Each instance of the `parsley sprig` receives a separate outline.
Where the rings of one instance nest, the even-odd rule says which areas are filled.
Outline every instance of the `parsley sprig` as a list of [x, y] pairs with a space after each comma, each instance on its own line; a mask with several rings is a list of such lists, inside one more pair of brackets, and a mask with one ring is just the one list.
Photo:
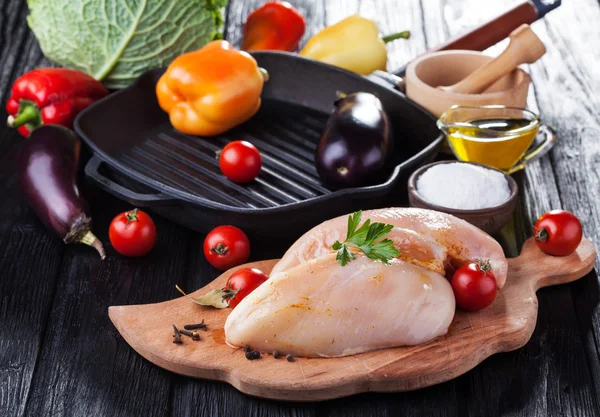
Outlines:
[[362, 213], [362, 211], [358, 211], [348, 217], [348, 229], [346, 238], [344, 242], [336, 241], [331, 247], [337, 251], [336, 259], [343, 267], [356, 258], [350, 248], [356, 248], [362, 251], [368, 258], [379, 261], [385, 264], [389, 264], [389, 260], [400, 255], [400, 253], [393, 245], [393, 240], [383, 238], [392, 230], [393, 225], [376, 222], [372, 224], [368, 218], [359, 229]]

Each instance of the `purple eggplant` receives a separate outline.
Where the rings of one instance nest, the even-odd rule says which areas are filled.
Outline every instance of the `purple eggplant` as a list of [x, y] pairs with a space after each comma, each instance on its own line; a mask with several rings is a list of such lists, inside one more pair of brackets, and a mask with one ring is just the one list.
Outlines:
[[383, 108], [381, 101], [373, 94], [362, 92], [342, 96], [335, 102], [334, 112], [330, 117], [320, 140], [316, 153], [316, 166], [318, 174], [324, 183], [337, 187], [348, 187], [366, 185], [380, 178], [393, 149], [393, 140], [389, 118]]
[[77, 170], [81, 144], [75, 134], [70, 130], [64, 127], [56, 125], [44, 125], [33, 131], [21, 150], [18, 159], [18, 171], [21, 188], [30, 206], [46, 226], [60, 237], [68, 244], [77, 242], [86, 244], [95, 248], [104, 260], [105, 254], [102, 242], [91, 232], [92, 222], [87, 204], [80, 195], [76, 182]]

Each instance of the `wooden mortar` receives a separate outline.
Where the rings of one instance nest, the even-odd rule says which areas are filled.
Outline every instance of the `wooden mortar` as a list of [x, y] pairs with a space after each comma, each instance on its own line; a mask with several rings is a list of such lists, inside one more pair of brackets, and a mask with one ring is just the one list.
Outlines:
[[521, 69], [516, 69], [495, 82], [481, 94], [463, 94], [446, 91], [436, 88], [440, 86], [453, 85], [464, 79], [470, 74], [493, 60], [493, 58], [480, 52], [463, 50], [455, 50], [451, 51], [443, 51], [425, 55], [414, 60], [408, 66], [405, 79], [407, 96], [412, 100], [438, 117], [449, 108], [454, 105], [480, 106], [485, 105], [501, 105], [522, 108], [526, 107], [528, 90], [531, 80], [530, 75]]

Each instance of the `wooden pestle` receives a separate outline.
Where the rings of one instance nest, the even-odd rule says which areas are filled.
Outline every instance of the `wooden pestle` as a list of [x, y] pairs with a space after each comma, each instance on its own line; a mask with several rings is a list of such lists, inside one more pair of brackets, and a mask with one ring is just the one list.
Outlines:
[[462, 94], [478, 94], [482, 92], [496, 81], [516, 68], [521, 64], [526, 63], [533, 63], [546, 53], [546, 48], [539, 38], [531, 29], [528, 24], [524, 24], [509, 34], [510, 42], [507, 48], [497, 57], [485, 65], [478, 69], [456, 84], [449, 86], [440, 86], [438, 88], [444, 91]]

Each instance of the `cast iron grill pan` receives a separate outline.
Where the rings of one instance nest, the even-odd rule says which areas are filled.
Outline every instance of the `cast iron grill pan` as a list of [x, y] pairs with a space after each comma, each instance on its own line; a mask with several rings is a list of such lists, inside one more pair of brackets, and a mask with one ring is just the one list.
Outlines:
[[[260, 66], [270, 72], [270, 80], [264, 87], [262, 108], [250, 121], [222, 135], [210, 138], [187, 135], [173, 129], [166, 114], [158, 106], [155, 96], [155, 85], [163, 70], [147, 72], [132, 86], [111, 95], [82, 112], [75, 122], [75, 129], [95, 154], [86, 167], [86, 174], [108, 192], [136, 206], [145, 207], [188, 227], [204, 233], [220, 224], [232, 224], [242, 228], [251, 236], [279, 240], [292, 239], [323, 220], [356, 210], [398, 204], [404, 200], [398, 196], [408, 176], [416, 167], [434, 158], [441, 139], [432, 116], [396, 91], [378, 82], [290, 54], [263, 52], [254, 54]], [[396, 144], [394, 156], [387, 173], [379, 185], [339, 190], [330, 189], [319, 181], [314, 162], [315, 150], [332, 108], [333, 101], [339, 92], [367, 91], [379, 95], [392, 121]], [[246, 140], [257, 146], [263, 158], [263, 168], [258, 178], [250, 184], [239, 185], [229, 181], [220, 172], [217, 156], [219, 150], [232, 140]]]
[[[266, 101], [257, 115], [244, 126], [210, 140], [183, 134], [175, 130], [167, 123], [161, 124], [159, 128], [148, 133], [144, 139], [115, 157], [120, 162], [148, 177], [193, 195], [200, 195], [209, 200], [233, 207], [258, 209], [296, 203], [330, 193], [320, 182], [312, 161], [319, 135], [327, 119], [322, 114], [309, 112], [284, 103]], [[235, 139], [249, 141], [260, 149], [263, 160], [263, 169], [257, 180], [247, 185], [239, 185], [228, 180], [221, 174], [216, 155], [229, 142]]]

